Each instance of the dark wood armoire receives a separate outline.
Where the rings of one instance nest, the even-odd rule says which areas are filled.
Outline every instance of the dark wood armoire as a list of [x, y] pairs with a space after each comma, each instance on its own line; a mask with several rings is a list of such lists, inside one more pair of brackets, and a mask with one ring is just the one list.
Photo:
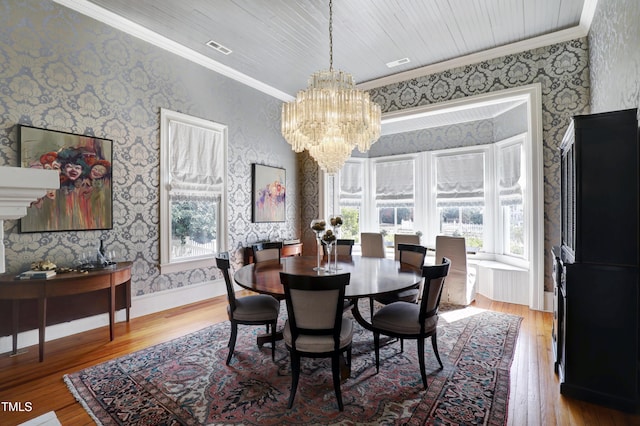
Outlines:
[[575, 116], [561, 144], [562, 245], [554, 249], [554, 273], [555, 287], [553, 341], [561, 393], [568, 396], [626, 411], [638, 411], [640, 399], [639, 389], [640, 359], [639, 241], [640, 221], [639, 198], [639, 147], [637, 109]]

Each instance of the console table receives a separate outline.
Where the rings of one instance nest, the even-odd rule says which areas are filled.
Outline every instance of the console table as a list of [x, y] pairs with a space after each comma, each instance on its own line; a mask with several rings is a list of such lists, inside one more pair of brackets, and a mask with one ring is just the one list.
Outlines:
[[[17, 354], [17, 337], [19, 329], [19, 311], [20, 301], [28, 299], [36, 299], [39, 335], [39, 359], [41, 363], [44, 358], [45, 331], [47, 323], [47, 299], [83, 294], [103, 290], [108, 290], [108, 306], [110, 333], [110, 340], [113, 340], [116, 304], [116, 287], [124, 285], [126, 316], [126, 321], [130, 321], [131, 291], [131, 272], [132, 262], [118, 262], [114, 267], [83, 273], [76, 272], [60, 273], [47, 279], [38, 279], [22, 280], [16, 279], [16, 274], [0, 274], [0, 300], [6, 300], [11, 302], [12, 353]], [[68, 310], [72, 311], [71, 305]]]

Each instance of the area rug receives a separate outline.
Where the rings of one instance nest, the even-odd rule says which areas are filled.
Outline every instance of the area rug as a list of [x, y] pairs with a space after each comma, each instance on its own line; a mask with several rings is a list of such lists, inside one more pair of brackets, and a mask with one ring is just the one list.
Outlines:
[[344, 412], [337, 410], [329, 360], [303, 359], [301, 377], [293, 408], [287, 409], [291, 379], [288, 354], [283, 342], [276, 344], [276, 362], [272, 361], [269, 344], [259, 349], [255, 342], [256, 334], [264, 331], [263, 327], [240, 326], [235, 352], [230, 365], [225, 365], [230, 327], [228, 323], [221, 323], [180, 338], [68, 375], [64, 379], [72, 393], [99, 425], [270, 425], [293, 424], [378, 425], [383, 424], [506, 425], [508, 409], [510, 367], [521, 321], [521, 317], [471, 308], [442, 313], [438, 331], [438, 347], [445, 368], [441, 370], [428, 342], [425, 353], [429, 389], [424, 389], [421, 381], [415, 341], [404, 341], [404, 352], [396, 340], [386, 339], [381, 349], [380, 373], [376, 374], [372, 333], [358, 326], [354, 335], [351, 374], [342, 384]]

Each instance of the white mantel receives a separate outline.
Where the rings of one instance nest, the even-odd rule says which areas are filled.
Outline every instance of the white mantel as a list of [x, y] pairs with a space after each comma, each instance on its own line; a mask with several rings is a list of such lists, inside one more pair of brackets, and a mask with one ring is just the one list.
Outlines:
[[0, 166], [0, 273], [5, 272], [4, 220], [21, 218], [27, 214], [27, 209], [31, 203], [44, 196], [48, 190], [59, 188], [59, 173], [55, 170], [49, 170]]

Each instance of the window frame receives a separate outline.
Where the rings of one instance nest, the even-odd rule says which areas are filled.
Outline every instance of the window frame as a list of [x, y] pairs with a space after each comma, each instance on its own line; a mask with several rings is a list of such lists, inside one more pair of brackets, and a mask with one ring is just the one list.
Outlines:
[[[227, 210], [227, 191], [228, 127], [222, 124], [166, 109], [161, 108], [160, 133], [160, 266], [160, 273], [165, 274], [207, 267], [215, 266], [215, 255], [227, 247], [228, 235]], [[217, 222], [216, 249], [212, 254], [194, 256], [172, 260], [170, 255], [171, 251], [171, 209], [169, 184], [170, 180], [170, 141], [169, 126], [171, 121], [209, 130], [220, 134], [222, 138], [223, 150], [221, 169], [223, 170], [223, 178]]]

